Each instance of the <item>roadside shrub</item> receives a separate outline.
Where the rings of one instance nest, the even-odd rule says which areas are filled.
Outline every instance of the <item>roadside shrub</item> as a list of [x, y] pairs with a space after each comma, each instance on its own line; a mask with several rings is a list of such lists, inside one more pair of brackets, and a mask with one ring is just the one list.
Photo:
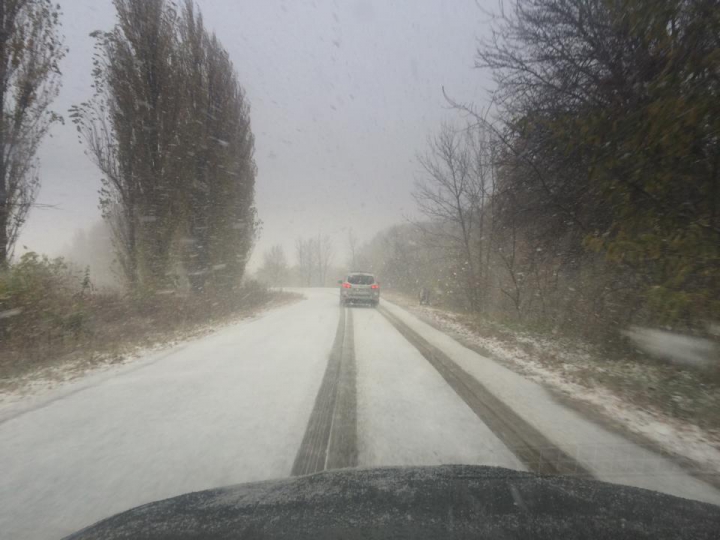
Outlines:
[[187, 335], [203, 325], [249, 313], [255, 308], [267, 303], [275, 295], [259, 282], [250, 280], [226, 289], [208, 288], [200, 294], [183, 289], [147, 290], [140, 294], [124, 294], [117, 291], [96, 291], [92, 285], [89, 270], [79, 271], [60, 257], [53, 259], [30, 252], [0, 274], [0, 379], [14, 376], [42, 365], [54, 364], [65, 355], [77, 353], [84, 357], [107, 353], [119, 355], [137, 345], [148, 345]]
[[89, 288], [89, 281], [71, 269], [62, 258], [53, 259], [30, 252], [23, 255], [19, 261], [0, 274], [0, 334], [4, 343], [23, 348], [25, 345], [42, 343], [50, 345], [69, 338], [77, 339], [83, 331], [86, 321], [85, 296]]

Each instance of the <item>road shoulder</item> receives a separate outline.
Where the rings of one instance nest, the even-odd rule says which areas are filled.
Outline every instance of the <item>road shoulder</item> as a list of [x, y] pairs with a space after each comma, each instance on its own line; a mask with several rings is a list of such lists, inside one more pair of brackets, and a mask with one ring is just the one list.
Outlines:
[[643, 487], [687, 497], [716, 502], [720, 501], [720, 493], [712, 486], [714, 477], [703, 471], [690, 473], [668, 454], [656, 452], [654, 448], [643, 445], [597, 423], [582, 412], [570, 408], [567, 403], [561, 403], [540, 385], [518, 374], [497, 362], [466, 347], [443, 330], [425, 322], [404, 309], [385, 301], [385, 306], [435, 346], [441, 349], [464, 369], [481, 382], [498, 398], [565, 452], [573, 456], [599, 479]]
[[109, 378], [152, 364], [176, 353], [192, 343], [212, 335], [258, 320], [276, 311], [285, 309], [303, 300], [304, 295], [294, 293], [274, 297], [268, 302], [225, 319], [189, 328], [184, 331], [160, 335], [150, 344], [129, 342], [121, 349], [108, 353], [98, 354], [92, 351], [80, 352], [76, 355], [60, 359], [57, 363], [27, 373], [19, 377], [0, 379], [0, 423], [44, 406], [95, 385]]

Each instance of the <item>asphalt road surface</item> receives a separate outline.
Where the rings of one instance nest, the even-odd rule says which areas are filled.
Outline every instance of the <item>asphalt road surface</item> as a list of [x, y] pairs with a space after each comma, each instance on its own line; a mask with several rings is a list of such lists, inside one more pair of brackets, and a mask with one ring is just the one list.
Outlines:
[[609, 432], [553, 400], [543, 388], [481, 356], [384, 299], [379, 309], [339, 306], [337, 289], [308, 289], [304, 300], [222, 329], [213, 334], [102, 372], [0, 409], [0, 537], [18, 539], [59, 538], [106, 517], [141, 504], [190, 492], [238, 483], [307, 474], [321, 470], [354, 467], [455, 464], [488, 465], [553, 474], [570, 474], [656, 490], [684, 497], [720, 504], [720, 492], [667, 459]]

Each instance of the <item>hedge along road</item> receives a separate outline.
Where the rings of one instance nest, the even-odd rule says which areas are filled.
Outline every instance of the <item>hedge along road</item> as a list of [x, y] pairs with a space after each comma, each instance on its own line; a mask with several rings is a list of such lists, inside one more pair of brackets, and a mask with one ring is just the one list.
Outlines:
[[[378, 310], [360, 307], [338, 308], [336, 289], [305, 289], [306, 299], [161, 353], [152, 353], [129, 363], [0, 409], [0, 468], [5, 476], [0, 486], [0, 530], [10, 538], [61, 537], [107, 516], [147, 502], [213, 487], [348, 466], [423, 465], [458, 463], [493, 465], [517, 469], [542, 470], [548, 460], [575, 473], [647, 487], [701, 500], [720, 501], [715, 490], [673, 468], [656, 475], [610, 474], [617, 448], [643, 464], [665, 464], [556, 404], [539, 386], [504, 370], [387, 302]], [[579, 452], [578, 435], [595, 450], [593, 455]]]

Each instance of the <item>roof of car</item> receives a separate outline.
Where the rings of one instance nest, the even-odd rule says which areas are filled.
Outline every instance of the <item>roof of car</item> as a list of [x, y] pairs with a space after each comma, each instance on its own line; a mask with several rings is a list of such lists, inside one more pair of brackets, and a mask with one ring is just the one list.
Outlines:
[[349, 275], [375, 275], [371, 272], [357, 271], [352, 271], [347, 274]]

